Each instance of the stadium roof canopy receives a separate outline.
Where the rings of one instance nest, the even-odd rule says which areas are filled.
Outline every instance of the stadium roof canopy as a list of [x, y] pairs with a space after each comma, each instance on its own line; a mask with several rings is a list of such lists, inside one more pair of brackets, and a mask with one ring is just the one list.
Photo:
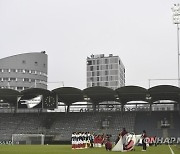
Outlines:
[[29, 88], [31, 89], [27, 89], [20, 92], [22, 93], [19, 94], [25, 95], [29, 95], [33, 94], [40, 95], [46, 95], [51, 93], [51, 91], [45, 89], [39, 88]]
[[[7, 102], [14, 106], [17, 101], [17, 97], [20, 95], [46, 95], [57, 94], [58, 96], [58, 102], [62, 102], [66, 104], [66, 105], [70, 105], [77, 102], [83, 102], [87, 101], [93, 103], [91, 104], [97, 105], [102, 102], [109, 101], [113, 101], [122, 103], [124, 105], [128, 102], [132, 101], [136, 101], [140, 104], [138, 101], [143, 101], [149, 103], [157, 103], [157, 101], [162, 100], [169, 100], [174, 101], [180, 103], [180, 88], [175, 86], [169, 85], [160, 85], [148, 89], [142, 88], [144, 87], [134, 86], [127, 86], [121, 87], [115, 90], [114, 90], [110, 88], [98, 86], [92, 87], [87, 88], [83, 90], [73, 87], [65, 87], [57, 88], [51, 91], [45, 89], [37, 88], [33, 88], [24, 90], [20, 92], [10, 89], [0, 89], [0, 100], [5, 100], [0, 102]], [[164, 102], [159, 102], [162, 103]]]
[[84, 96], [85, 98], [89, 98], [90, 99], [89, 101], [96, 105], [99, 103], [106, 101], [117, 101], [116, 98], [116, 94], [114, 90], [106, 87], [96, 86], [94, 87], [90, 87], [83, 90]]
[[71, 105], [72, 103], [79, 102], [83, 102], [84, 100], [82, 90], [78, 89], [79, 88], [69, 87], [62, 87], [60, 88], [59, 88], [52, 90], [52, 92], [57, 94], [58, 96], [58, 102], [62, 102], [66, 104], [67, 105]]
[[174, 101], [179, 102], [180, 98], [180, 88], [175, 86], [167, 85], [159, 85], [161, 86], [156, 86], [149, 89], [148, 88], [148, 92], [151, 98], [151, 102], [155, 102], [161, 100], [170, 100]]
[[125, 104], [130, 101], [147, 101], [146, 98], [147, 93], [147, 89], [137, 86], [123, 86], [125, 87], [121, 87], [115, 90], [118, 95], [119, 99], [119, 101], [123, 104]]
[[13, 106], [15, 106], [15, 105], [17, 101], [17, 96], [21, 95], [19, 94], [21, 93], [17, 91], [12, 89], [0, 89], [0, 101], [1, 99], [0, 103], [8, 102], [9, 103]]

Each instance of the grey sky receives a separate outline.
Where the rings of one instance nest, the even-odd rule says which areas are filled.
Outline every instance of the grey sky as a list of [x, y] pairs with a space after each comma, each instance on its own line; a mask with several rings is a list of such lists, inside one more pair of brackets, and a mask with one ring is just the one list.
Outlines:
[[[0, 58], [2, 58], [21, 53], [46, 51], [49, 59], [48, 73], [49, 89], [53, 89], [62, 86], [62, 80], [65, 86], [73, 86], [82, 89], [86, 88], [86, 57], [92, 54], [111, 54], [120, 56], [126, 68], [126, 85], [137, 85], [148, 89], [148, 79], [177, 79], [177, 30], [172, 21], [172, 14], [171, 7], [176, 3], [180, 2], [177, 0], [0, 0]], [[172, 84], [177, 86], [177, 81], [152, 81], [151, 86], [162, 84]], [[50, 83], [52, 82], [59, 82], [57, 83]]]

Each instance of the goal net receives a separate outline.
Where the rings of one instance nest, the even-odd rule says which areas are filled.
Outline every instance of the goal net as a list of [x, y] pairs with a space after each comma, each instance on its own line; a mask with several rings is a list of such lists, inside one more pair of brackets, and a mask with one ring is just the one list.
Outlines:
[[44, 145], [44, 140], [45, 136], [42, 134], [12, 134], [12, 143], [13, 145], [22, 144], [26, 144], [31, 145], [31, 144], [35, 145], [33, 144], [40, 145]]

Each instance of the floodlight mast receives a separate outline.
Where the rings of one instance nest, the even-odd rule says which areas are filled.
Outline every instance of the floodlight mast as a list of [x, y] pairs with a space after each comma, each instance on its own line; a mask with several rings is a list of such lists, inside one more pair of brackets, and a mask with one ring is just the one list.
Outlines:
[[180, 63], [179, 58], [180, 55], [179, 50], [179, 31], [180, 17], [180, 4], [174, 4], [173, 8], [172, 6], [173, 16], [173, 23], [177, 25], [177, 44], [178, 58], [178, 87], [180, 87], [180, 76], [179, 63]]

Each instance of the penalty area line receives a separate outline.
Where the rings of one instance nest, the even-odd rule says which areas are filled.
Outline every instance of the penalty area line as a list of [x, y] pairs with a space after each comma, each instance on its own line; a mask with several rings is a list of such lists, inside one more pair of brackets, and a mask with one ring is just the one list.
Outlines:
[[169, 146], [171, 145], [168, 145], [171, 152], [171, 154], [175, 154], [171, 147]]

